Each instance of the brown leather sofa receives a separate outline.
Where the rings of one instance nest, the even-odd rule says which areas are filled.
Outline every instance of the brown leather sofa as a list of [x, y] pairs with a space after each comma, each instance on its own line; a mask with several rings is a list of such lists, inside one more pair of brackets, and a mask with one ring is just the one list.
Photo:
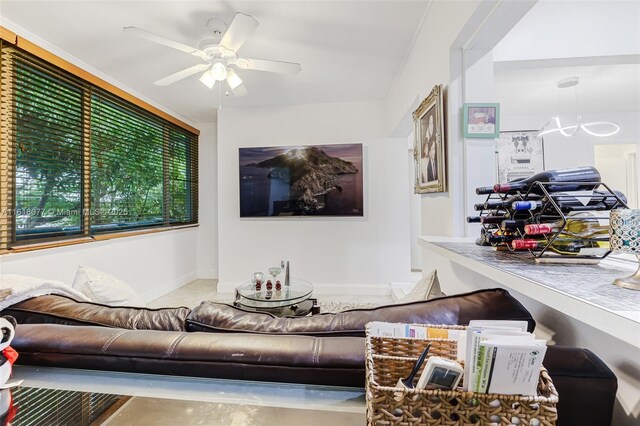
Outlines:
[[[363, 387], [364, 383], [364, 331], [366, 322], [375, 321], [466, 325], [472, 319], [510, 319], [527, 321], [531, 332], [535, 327], [535, 322], [528, 311], [504, 289], [491, 289], [419, 302], [302, 317], [278, 318], [266, 313], [249, 312], [232, 306], [205, 301], [193, 310], [186, 308], [156, 309], [106, 306], [93, 303], [77, 302], [66, 297], [51, 295], [30, 299], [8, 307], [0, 314], [14, 316], [19, 323], [12, 346], [21, 354], [18, 363], [45, 366], [173, 375]], [[560, 395], [559, 411], [560, 425], [610, 425], [617, 384], [615, 376], [594, 354], [585, 349], [552, 347], [548, 349], [544, 362]]]

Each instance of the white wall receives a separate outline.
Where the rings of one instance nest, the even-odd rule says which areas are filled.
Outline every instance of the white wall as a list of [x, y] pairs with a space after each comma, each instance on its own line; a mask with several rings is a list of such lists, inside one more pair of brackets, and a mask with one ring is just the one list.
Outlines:
[[[401, 137], [407, 136], [413, 131], [411, 114], [436, 84], [451, 85], [451, 46], [480, 2], [475, 1], [431, 1], [421, 27], [415, 39], [414, 44], [387, 98], [388, 124], [389, 133]], [[458, 111], [450, 106], [445, 113], [447, 130], [447, 169], [448, 191], [444, 193], [422, 195], [421, 209], [422, 213], [421, 235], [453, 235], [458, 232], [454, 222], [454, 213], [458, 207], [455, 197], [462, 199], [462, 182], [463, 166], [461, 162], [462, 145], [458, 139], [452, 136], [452, 130], [459, 126]], [[445, 90], [446, 96], [456, 96], [448, 92], [448, 86]], [[448, 103], [453, 105], [452, 99], [448, 98]], [[417, 238], [418, 234], [411, 237]]]
[[71, 284], [79, 264], [89, 265], [113, 275], [129, 283], [144, 300], [151, 300], [199, 277], [215, 277], [216, 271], [214, 267], [217, 255], [216, 214], [216, 130], [213, 124], [196, 124], [157, 104], [96, 69], [43, 40], [29, 31], [3, 18], [2, 25], [53, 53], [89, 72], [201, 130], [200, 143], [200, 218], [202, 225], [198, 228], [192, 228], [83, 244], [0, 256], [0, 274], [20, 274], [58, 280]]
[[[354, 102], [239, 109], [223, 108], [218, 116], [219, 221], [219, 290], [229, 290], [239, 283], [248, 280], [253, 271], [266, 272], [268, 267], [278, 265], [281, 259], [290, 260], [292, 275], [309, 280], [316, 286], [316, 292], [388, 294], [390, 281], [410, 281], [409, 218], [409, 190], [407, 180], [406, 140], [386, 138], [386, 113], [383, 102]], [[337, 143], [364, 143], [364, 217], [302, 217], [241, 219], [239, 215], [238, 147], [280, 146]]]
[[198, 127], [201, 131], [199, 142], [199, 227], [197, 237], [197, 246], [189, 249], [192, 255], [197, 254], [197, 278], [205, 278], [210, 279], [218, 277], [218, 225], [217, 214], [218, 204], [217, 199], [218, 183], [217, 160], [217, 124], [199, 124]]

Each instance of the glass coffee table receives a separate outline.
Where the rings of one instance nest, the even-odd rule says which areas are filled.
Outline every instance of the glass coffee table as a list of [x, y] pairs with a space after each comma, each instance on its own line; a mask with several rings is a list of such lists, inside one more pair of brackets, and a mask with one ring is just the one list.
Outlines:
[[292, 278], [288, 286], [282, 284], [280, 290], [276, 289], [275, 282], [269, 290], [264, 282], [260, 290], [256, 290], [255, 284], [251, 282], [246, 282], [240, 285], [236, 290], [234, 305], [241, 308], [261, 312], [267, 312], [277, 316], [304, 316], [310, 314], [318, 314], [320, 309], [317, 303], [317, 299], [312, 298], [313, 286], [310, 282], [299, 278]]

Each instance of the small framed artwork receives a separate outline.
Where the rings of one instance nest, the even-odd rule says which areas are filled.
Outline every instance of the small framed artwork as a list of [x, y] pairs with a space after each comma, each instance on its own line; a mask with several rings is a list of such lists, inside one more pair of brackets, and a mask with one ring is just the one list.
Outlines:
[[446, 172], [445, 167], [446, 163], [445, 152], [443, 93], [442, 85], [436, 85], [413, 114], [415, 130], [414, 153], [416, 171], [414, 193], [446, 192]]
[[545, 170], [544, 159], [544, 149], [543, 138], [538, 136], [539, 130], [531, 131], [510, 131], [500, 132], [500, 137], [496, 141], [496, 155], [497, 173], [498, 182], [508, 182], [516, 179], [528, 177]]
[[463, 105], [463, 136], [466, 138], [499, 138], [499, 104], [495, 103], [472, 103]]

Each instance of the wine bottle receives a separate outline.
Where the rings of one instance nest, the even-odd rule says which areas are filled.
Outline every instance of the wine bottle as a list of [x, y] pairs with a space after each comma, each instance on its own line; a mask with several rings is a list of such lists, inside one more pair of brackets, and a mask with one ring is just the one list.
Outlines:
[[480, 223], [485, 224], [498, 224], [509, 218], [509, 216], [505, 215], [497, 215], [495, 216], [481, 216], [480, 219]]
[[565, 169], [544, 171], [525, 179], [504, 183], [494, 185], [493, 192], [498, 193], [512, 194], [518, 191], [525, 192], [530, 190], [535, 193], [543, 193], [539, 186], [533, 186], [533, 182], [552, 183], [549, 185], [545, 185], [545, 189], [549, 192], [585, 190], [593, 190], [597, 186], [601, 179], [599, 172], [592, 166], [569, 169]]
[[[494, 188], [494, 186], [489, 186], [487, 187], [477, 187], [476, 190], [476, 194], [479, 195], [486, 195], [495, 193]], [[527, 178], [518, 178], [508, 182], [510, 182], [510, 183], [514, 182], [518, 182], [522, 181]]]
[[[484, 203], [485, 209], [491, 209], [510, 208], [514, 202], [523, 201], [521, 196], [517, 195], [513, 195], [508, 198], [504, 200], [489, 200]], [[527, 198], [528, 200], [533, 201], [540, 200], [542, 197], [536, 194], [530, 194]]]
[[481, 223], [481, 217], [477, 216], [468, 216], [466, 219], [467, 223]]
[[517, 237], [513, 235], [509, 235], [493, 233], [487, 233], [485, 236], [485, 241], [490, 244], [494, 244], [509, 243], [515, 239], [517, 238]]
[[[562, 233], [583, 238], [594, 238], [607, 236], [609, 233], [609, 211], [599, 211], [594, 212], [578, 212], [570, 213], [566, 218], [566, 225]], [[561, 220], [551, 223], [531, 224], [525, 225], [524, 230], [527, 235], [536, 235], [547, 234], [561, 230], [564, 221]]]
[[501, 225], [500, 228], [503, 230], [510, 230], [510, 231], [518, 229], [523, 229], [525, 225], [526, 225], [530, 222], [529, 221], [522, 219], [509, 219], [501, 221]]
[[[583, 240], [572, 238], [559, 238], [554, 240], [548, 248], [553, 252], [564, 255], [602, 255], [611, 248], [608, 241], [599, 241]], [[544, 239], [514, 239], [511, 243], [512, 248], [516, 250], [533, 250], [535, 251], [544, 249], [547, 245], [548, 241]]]
[[[550, 194], [562, 211], [599, 210], [608, 210], [615, 207], [619, 203], [618, 198], [625, 204], [627, 203], [627, 198], [621, 191], [615, 191], [612, 193], [600, 191], [577, 191], [573, 192], [563, 192]], [[519, 211], [526, 210], [538, 210], [544, 205], [544, 201], [538, 200], [529, 200], [525, 201], [514, 201], [511, 205], [512, 209]]]

